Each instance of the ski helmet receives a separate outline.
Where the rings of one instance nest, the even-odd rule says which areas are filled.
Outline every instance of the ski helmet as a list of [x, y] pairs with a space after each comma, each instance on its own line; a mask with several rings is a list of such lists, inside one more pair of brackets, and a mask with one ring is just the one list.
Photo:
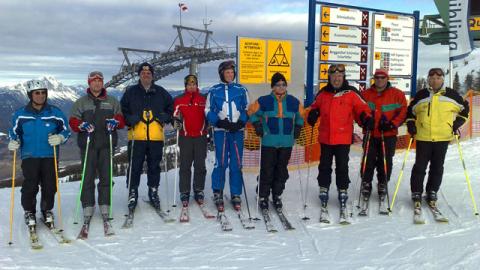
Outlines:
[[221, 63], [220, 64], [218, 68], [218, 71], [221, 81], [226, 83], [225, 79], [223, 74], [225, 70], [229, 69], [233, 69], [234, 73], [234, 77], [235, 79], [236, 74], [235, 70], [236, 66], [234, 61], [233, 60], [229, 60]]
[[186, 87], [188, 83], [195, 83], [198, 87], [198, 80], [196, 76], [192, 74], [188, 75], [184, 78], [184, 83], [185, 87]]
[[31, 80], [26, 82], [26, 89], [29, 99], [32, 99], [32, 92], [36, 90], [48, 90], [47, 86], [45, 82], [40, 80]]

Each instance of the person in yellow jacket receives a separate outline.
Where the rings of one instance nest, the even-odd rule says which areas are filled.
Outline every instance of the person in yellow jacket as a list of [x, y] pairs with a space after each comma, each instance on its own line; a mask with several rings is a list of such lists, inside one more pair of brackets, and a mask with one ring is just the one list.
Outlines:
[[131, 161], [131, 179], [127, 179], [129, 190], [129, 202], [128, 207], [133, 210], [136, 206], [138, 197], [138, 188], [145, 158], [147, 162], [148, 194], [151, 204], [158, 209], [160, 205], [160, 200], [158, 194], [158, 188], [160, 181], [160, 162], [162, 157], [164, 142], [164, 126], [172, 121], [173, 107], [173, 100], [171, 96], [164, 88], [153, 83], [154, 73], [154, 67], [148, 63], [143, 63], [139, 66], [138, 73], [140, 79], [138, 84], [128, 87], [121, 99], [122, 112], [129, 130], [128, 135], [129, 142], [128, 147], [129, 158]]
[[428, 204], [433, 207], [436, 207], [437, 193], [442, 182], [444, 162], [449, 143], [458, 132], [459, 128], [465, 123], [468, 118], [469, 112], [469, 104], [453, 89], [444, 86], [444, 73], [442, 69], [438, 68], [431, 68], [428, 74], [428, 87], [417, 92], [407, 109], [407, 125], [409, 134], [415, 137], [416, 141], [416, 156], [415, 163], [413, 167], [410, 180], [411, 184], [412, 199], [415, 203], [415, 207], [420, 207], [423, 190], [423, 183], [428, 163], [430, 163], [429, 172], [426, 188], [426, 199]]

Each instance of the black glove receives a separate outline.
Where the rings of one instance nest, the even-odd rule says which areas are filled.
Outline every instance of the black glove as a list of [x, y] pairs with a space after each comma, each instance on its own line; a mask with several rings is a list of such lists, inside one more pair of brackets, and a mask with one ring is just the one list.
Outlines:
[[255, 131], [256, 135], [259, 137], [263, 137], [264, 133], [263, 127], [261, 121], [258, 121], [254, 123], [253, 124]]
[[314, 126], [317, 121], [318, 118], [320, 113], [318, 109], [314, 109], [310, 111], [308, 115], [307, 121], [310, 126]]
[[295, 125], [294, 130], [294, 139], [298, 139], [300, 135], [302, 127], [303, 126], [297, 125]]
[[465, 122], [465, 119], [461, 118], [462, 117], [458, 117], [454, 120], [452, 128], [453, 129], [453, 133], [458, 135], [459, 129]]
[[365, 112], [362, 112], [360, 116], [360, 120], [363, 127], [367, 130], [371, 131], [374, 129], [375, 125], [374, 117], [370, 116], [367, 116]]
[[226, 118], [225, 119], [219, 120], [217, 121], [216, 125], [218, 128], [222, 128], [226, 130], [229, 130], [231, 126], [231, 122]]
[[236, 132], [243, 128], [245, 125], [246, 124], [242, 121], [240, 120], [236, 121], [238, 122], [232, 123], [231, 124], [229, 131], [233, 133], [234, 132]]
[[382, 117], [379, 123], [379, 130], [382, 131], [388, 131], [393, 130], [397, 128], [395, 124], [394, 124], [389, 120], [387, 120], [382, 114]]
[[407, 124], [407, 128], [408, 132], [412, 137], [416, 135], [417, 131], [415, 123], [415, 121], [408, 121]]

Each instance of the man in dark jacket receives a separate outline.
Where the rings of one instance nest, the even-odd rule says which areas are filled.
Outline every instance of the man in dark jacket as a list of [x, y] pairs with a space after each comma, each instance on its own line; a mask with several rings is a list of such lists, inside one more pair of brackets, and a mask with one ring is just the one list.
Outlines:
[[160, 160], [161, 162], [164, 143], [164, 126], [172, 121], [173, 107], [173, 100], [171, 96], [164, 88], [153, 83], [154, 73], [154, 69], [152, 65], [146, 62], [139, 65], [138, 74], [140, 78], [138, 84], [128, 87], [121, 99], [121, 107], [126, 123], [129, 128], [128, 137], [128, 151], [131, 162], [131, 179], [126, 178], [129, 188], [129, 202], [128, 207], [133, 210], [136, 206], [138, 198], [138, 188], [145, 158], [147, 162], [148, 194], [151, 204], [156, 208], [160, 208], [160, 200], [158, 194], [158, 188], [160, 181]]
[[[121, 112], [120, 104], [116, 98], [108, 95], [103, 83], [103, 74], [98, 71], [94, 71], [89, 74], [88, 81], [89, 87], [86, 95], [77, 100], [72, 107], [69, 122], [70, 126], [73, 131], [78, 133], [77, 139], [77, 143], [80, 149], [82, 169], [85, 164], [85, 169], [84, 181], [81, 192], [81, 199], [84, 212], [84, 224], [88, 225], [94, 212], [95, 200], [95, 180], [98, 174], [99, 181], [98, 186], [98, 202], [103, 221], [108, 223], [110, 202], [110, 161], [110, 147], [109, 136], [112, 135], [112, 149], [117, 145], [117, 129], [123, 128], [125, 124], [123, 116]], [[87, 154], [86, 164], [83, 163], [86, 155]], [[86, 151], [88, 139], [88, 154]]]

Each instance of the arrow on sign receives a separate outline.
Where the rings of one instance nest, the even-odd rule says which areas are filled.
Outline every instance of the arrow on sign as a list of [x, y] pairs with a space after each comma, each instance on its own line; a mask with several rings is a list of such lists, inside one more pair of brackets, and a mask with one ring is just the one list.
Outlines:
[[329, 35], [329, 34], [325, 29], [322, 34], [324, 38], [325, 37]]
[[323, 73], [325, 75], [327, 73], [327, 69], [325, 68], [320, 72]]
[[322, 54], [323, 56], [328, 55], [328, 52], [324, 49], [323, 51], [322, 49]]
[[324, 18], [326, 18], [330, 15], [329, 14], [328, 12], [324, 12], [323, 14]]

